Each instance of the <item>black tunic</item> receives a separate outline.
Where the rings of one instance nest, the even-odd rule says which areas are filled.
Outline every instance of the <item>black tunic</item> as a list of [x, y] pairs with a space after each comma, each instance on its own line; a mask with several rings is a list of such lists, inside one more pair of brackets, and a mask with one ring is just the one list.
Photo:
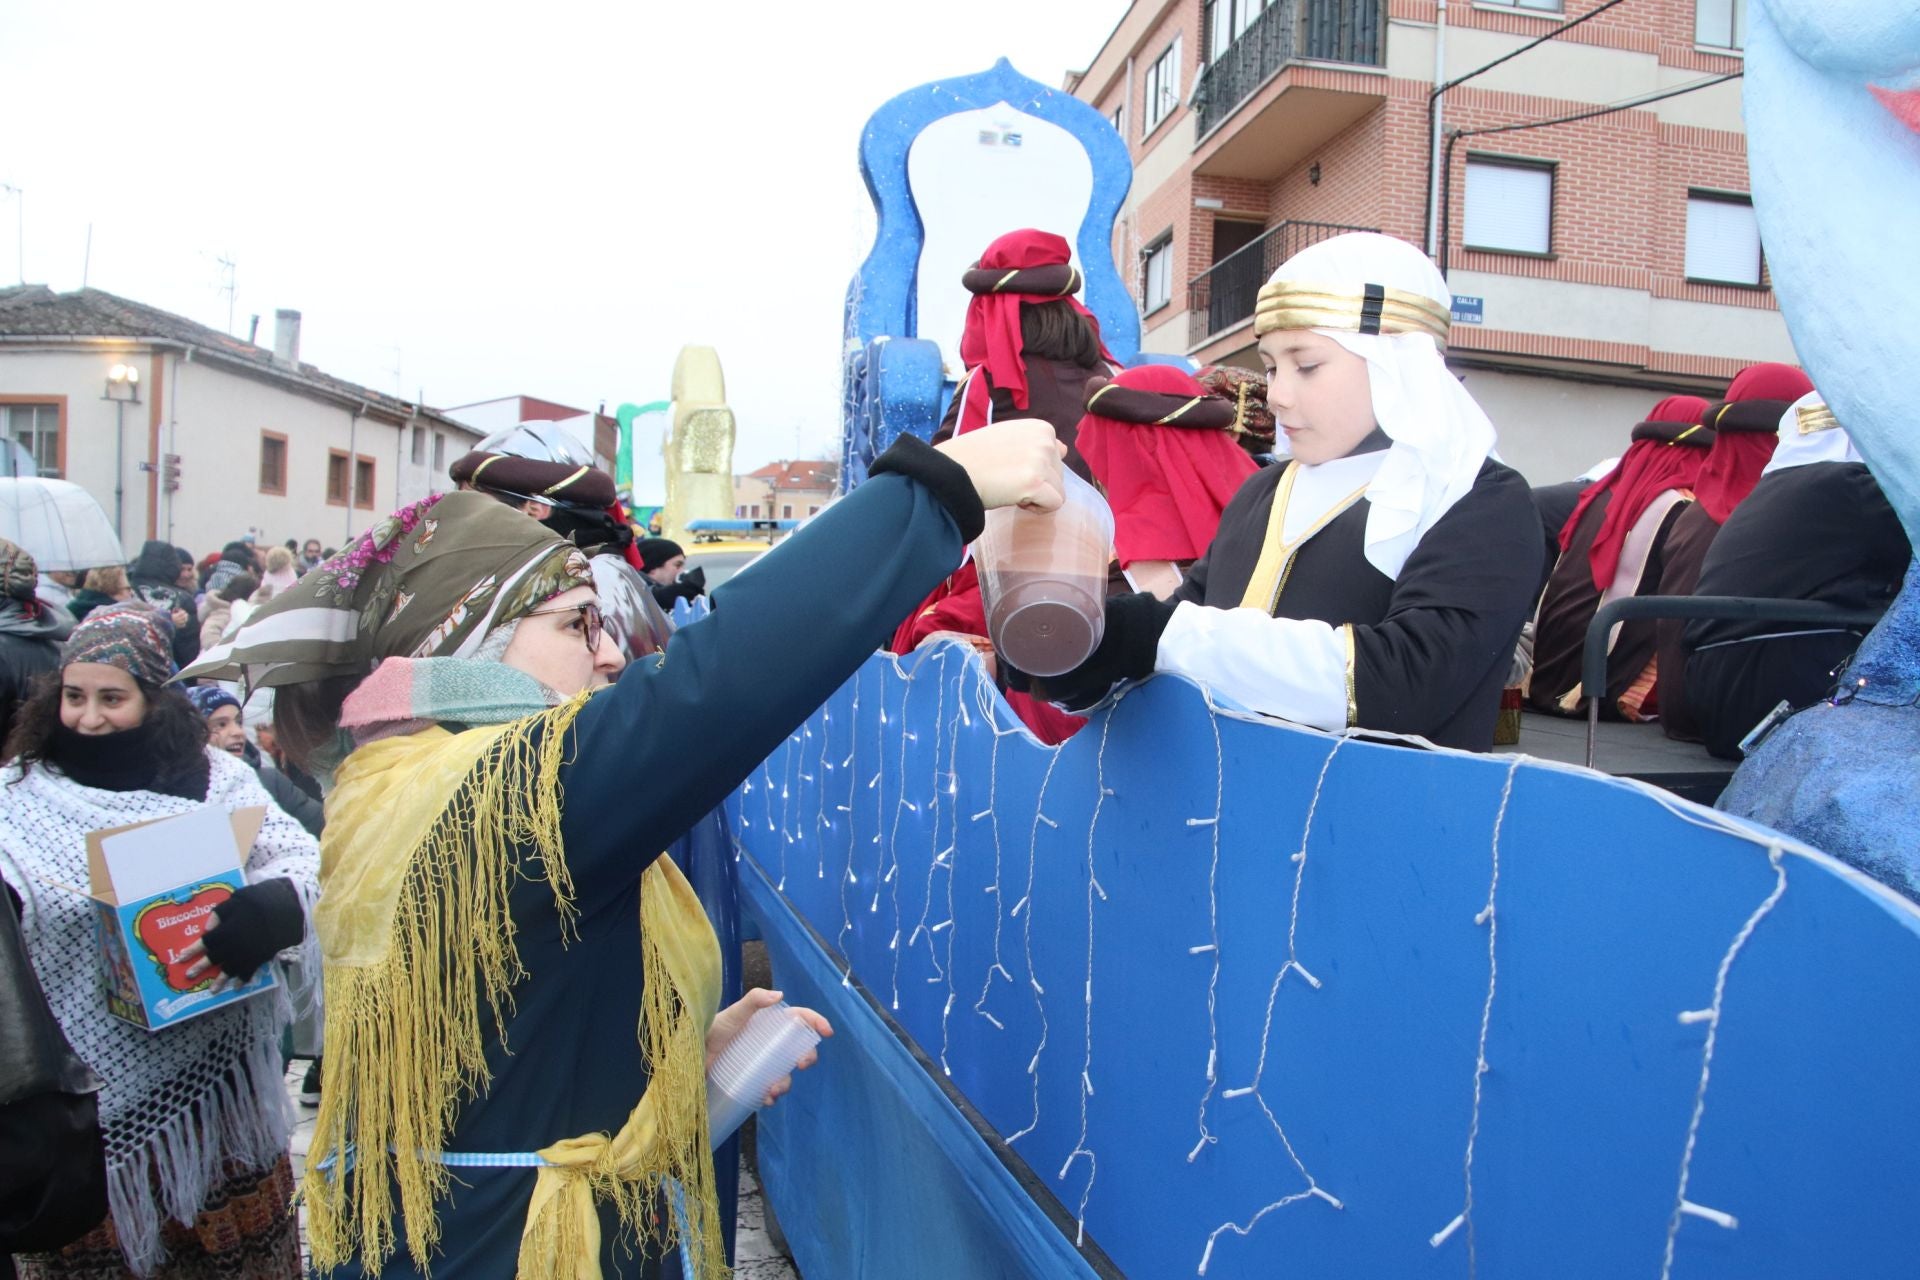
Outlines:
[[[1862, 463], [1821, 461], [1766, 474], [1720, 530], [1702, 565], [1696, 594], [1783, 598], [1825, 602], [1847, 610], [1884, 612], [1899, 589], [1913, 553], [1907, 535], [1876, 482]], [[1739, 740], [1781, 700], [1802, 708], [1824, 696], [1832, 686], [1831, 671], [1858, 647], [1863, 631], [1743, 620], [1696, 620], [1684, 626], [1688, 706], [1712, 754], [1737, 760]]]
[[[1537, 593], [1543, 552], [1539, 517], [1520, 474], [1489, 458], [1469, 491], [1430, 529], [1392, 580], [1363, 556], [1368, 504], [1364, 497], [1303, 542], [1284, 578], [1274, 616], [1354, 625], [1353, 693], [1358, 727], [1423, 736], [1439, 745], [1483, 751], [1491, 747], [1501, 690], [1511, 668], [1516, 640]], [[1227, 609], [1238, 608], [1261, 554], [1276, 489], [1292, 462], [1251, 475], [1226, 509], [1207, 556], [1193, 566], [1174, 600]]]

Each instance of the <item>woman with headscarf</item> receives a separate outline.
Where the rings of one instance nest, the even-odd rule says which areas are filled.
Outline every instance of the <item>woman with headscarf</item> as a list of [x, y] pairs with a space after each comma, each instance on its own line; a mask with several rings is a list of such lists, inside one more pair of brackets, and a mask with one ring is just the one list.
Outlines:
[[[1701, 419], [1716, 435], [1694, 487], [1697, 500], [1683, 511], [1661, 539], [1658, 596], [1689, 596], [1695, 593], [1705, 555], [1725, 522], [1755, 486], [1777, 447], [1779, 422], [1793, 402], [1814, 389], [1808, 376], [1796, 366], [1763, 362], [1743, 369], [1730, 383], [1725, 398], [1708, 406]], [[1655, 624], [1655, 699], [1663, 729], [1668, 738], [1698, 742], [1701, 733], [1689, 707], [1685, 686], [1685, 619], [1662, 619]]]
[[[1780, 420], [1778, 445], [1751, 492], [1729, 517], [1705, 554], [1695, 593], [1814, 601], [1865, 614], [1883, 614], [1898, 592], [1914, 553], [1903, 526], [1841, 424], [1816, 390], [1800, 397]], [[1746, 620], [1695, 619], [1685, 623], [1686, 687], [1690, 709], [1711, 755], [1740, 760], [1743, 740], [1780, 702], [1796, 710], [1815, 704], [1835, 687], [1835, 674], [1858, 648], [1867, 628]]]
[[[400, 511], [267, 606], [188, 674], [238, 678], [274, 688], [277, 744], [329, 772], [323, 903], [316, 926], [325, 961], [325, 1065], [304, 1193], [315, 1265], [352, 1274], [478, 1277], [599, 1277], [624, 1227], [652, 1260], [674, 1239], [702, 1278], [723, 1274], [703, 1075], [767, 992], [716, 1013], [721, 958], [710, 925], [665, 848], [722, 799], [851, 674], [982, 529], [985, 506], [1059, 504], [1059, 448], [1045, 424], [1011, 422], [935, 449], [908, 438], [877, 459], [867, 482], [769, 553], [770, 568], [729, 581], [712, 616], [626, 671], [601, 625], [584, 555], [555, 533], [484, 494], [459, 492]], [[670, 1177], [684, 1190], [686, 1229], [656, 1199]]]
[[1090, 377], [1111, 375], [1117, 366], [1100, 339], [1097, 321], [1076, 296], [1083, 283], [1064, 237], [1034, 229], [1021, 229], [996, 238], [961, 279], [971, 295], [960, 343], [960, 355], [966, 371], [933, 438], [935, 443], [1005, 417], [1034, 417], [1049, 422], [1068, 449], [1065, 463], [1083, 479], [1092, 478], [1074, 440]]
[[[1667, 531], [1685, 508], [1715, 435], [1699, 422], [1707, 402], [1685, 395], [1665, 397], [1632, 432], [1632, 443], [1617, 465], [1583, 491], [1558, 533], [1559, 554], [1537, 610], [1528, 698], [1536, 709], [1566, 715], [1584, 714], [1586, 693], [1580, 686], [1586, 632], [1600, 606], [1623, 596], [1654, 594], [1661, 572], [1660, 546]], [[1601, 705], [1602, 715], [1637, 717], [1651, 681], [1641, 679], [1653, 657], [1654, 631], [1650, 621], [1620, 625], [1610, 639], [1607, 688]]]
[[288, 1149], [290, 1127], [279, 1042], [292, 1010], [281, 992], [250, 997], [154, 1033], [111, 1015], [101, 995], [92, 904], [88, 895], [87, 833], [214, 806], [230, 811], [261, 806], [267, 814], [244, 865], [248, 883], [218, 907], [189, 977], [246, 979], [275, 958], [291, 959], [309, 936], [309, 913], [318, 886], [314, 839], [273, 805], [246, 764], [209, 746], [201, 713], [169, 681], [174, 674], [169, 619], [145, 604], [128, 603], [95, 610], [68, 638], [57, 677], [46, 677], [21, 712], [6, 745], [0, 785], [7, 818], [0, 826], [0, 872], [26, 905], [23, 920], [35, 968], [72, 1047], [107, 1081], [99, 1105], [106, 1137], [111, 1215], [98, 1228], [58, 1253], [16, 1258], [22, 1277], [219, 1276], [298, 1277], [301, 1268]]
[[1494, 429], [1442, 360], [1439, 347], [1448, 333], [1450, 292], [1432, 261], [1403, 241], [1372, 233], [1348, 233], [1309, 247], [1283, 264], [1259, 294], [1254, 324], [1273, 409], [1292, 460], [1250, 477], [1224, 514], [1210, 550], [1167, 602], [1145, 593], [1109, 598], [1104, 638], [1092, 658], [1074, 673], [1045, 683], [1045, 695], [1074, 707], [1090, 706], [1116, 682], [1161, 671], [1182, 674], [1251, 709], [1322, 729], [1364, 728], [1424, 736], [1439, 745], [1488, 750], [1514, 645], [1537, 591], [1542, 550], [1537, 516], [1524, 480], [1493, 458]]
[[1225, 508], [1256, 465], [1228, 432], [1236, 420], [1235, 406], [1210, 393], [1191, 376], [1171, 366], [1153, 365], [1123, 371], [1111, 380], [1090, 379], [1086, 411], [1076, 431], [1079, 447], [1110, 504], [1115, 520], [1114, 549], [1128, 584], [1164, 599], [1180, 587], [1185, 569], [1207, 552]]
[[10, 727], [16, 706], [28, 696], [33, 680], [58, 666], [60, 647], [72, 628], [71, 614], [51, 607], [36, 596], [39, 578], [36, 562], [29, 552], [8, 540], [0, 538], [0, 736]]

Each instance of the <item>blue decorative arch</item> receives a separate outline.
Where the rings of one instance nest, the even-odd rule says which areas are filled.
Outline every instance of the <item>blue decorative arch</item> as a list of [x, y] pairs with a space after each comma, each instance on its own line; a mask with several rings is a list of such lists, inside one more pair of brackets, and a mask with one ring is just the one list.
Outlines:
[[[920, 434], [928, 413], [922, 377], [915, 379], [914, 394], [884, 394], [872, 383], [884, 373], [881, 362], [869, 357], [868, 348], [875, 340], [917, 338], [916, 287], [924, 229], [909, 185], [908, 160], [913, 141], [930, 125], [947, 116], [1005, 103], [1065, 130], [1085, 147], [1094, 180], [1088, 208], [1076, 235], [1075, 248], [1086, 282], [1085, 303], [1097, 318], [1107, 347], [1123, 363], [1132, 363], [1139, 349], [1140, 318], [1110, 252], [1112, 229], [1132, 180], [1131, 160], [1124, 142], [1108, 121], [1084, 101], [1024, 76], [1003, 58], [984, 73], [926, 84], [890, 99], [871, 116], [860, 139], [860, 167], [878, 216], [874, 244], [848, 290], [844, 315], [845, 483], [849, 488], [863, 479], [876, 445], [906, 429]], [[868, 406], [885, 406], [887, 422], [875, 422]], [[898, 424], [891, 420], [896, 406], [905, 416]]]

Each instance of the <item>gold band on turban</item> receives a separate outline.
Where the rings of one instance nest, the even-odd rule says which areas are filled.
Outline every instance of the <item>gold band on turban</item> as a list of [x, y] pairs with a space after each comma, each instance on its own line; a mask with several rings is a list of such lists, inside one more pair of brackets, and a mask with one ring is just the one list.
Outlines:
[[1839, 424], [1830, 408], [1822, 402], [1802, 406], [1796, 410], [1798, 433], [1803, 436], [1838, 428]]
[[1283, 280], [1269, 283], [1259, 290], [1255, 315], [1255, 333], [1261, 336], [1279, 330], [1326, 328], [1373, 334], [1427, 333], [1444, 347], [1452, 319], [1448, 309], [1427, 296], [1372, 284], [1359, 291], [1345, 291], [1310, 283]]

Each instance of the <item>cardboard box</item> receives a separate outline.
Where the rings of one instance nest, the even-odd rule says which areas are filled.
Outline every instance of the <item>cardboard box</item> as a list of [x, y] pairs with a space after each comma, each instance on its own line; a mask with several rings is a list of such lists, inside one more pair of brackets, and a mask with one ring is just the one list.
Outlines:
[[242, 868], [266, 814], [260, 806], [231, 812], [208, 804], [182, 815], [91, 832], [87, 837], [89, 879], [101, 976], [110, 1013], [152, 1032], [274, 988], [278, 982], [271, 965], [262, 966], [248, 983], [216, 995], [211, 989], [217, 973], [209, 972], [192, 981], [184, 976], [193, 959], [181, 959], [181, 953], [205, 932], [207, 915], [247, 882]]

